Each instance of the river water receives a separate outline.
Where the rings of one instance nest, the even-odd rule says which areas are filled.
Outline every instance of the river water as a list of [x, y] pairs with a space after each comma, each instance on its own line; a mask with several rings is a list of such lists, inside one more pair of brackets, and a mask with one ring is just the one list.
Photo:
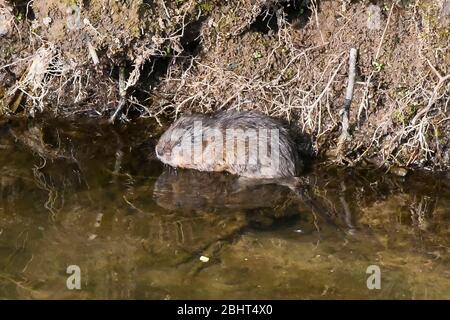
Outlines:
[[[0, 298], [13, 299], [181, 299], [258, 299], [353, 299], [423, 299], [450, 298], [450, 183], [448, 174], [416, 172], [401, 178], [373, 168], [345, 169], [322, 163], [314, 165], [302, 178], [304, 192], [300, 197], [282, 185], [241, 185], [237, 178], [230, 175], [168, 169], [154, 158], [154, 146], [161, 129], [144, 121], [123, 127], [111, 127], [92, 121], [84, 122], [31, 120], [0, 122]], [[380, 289], [373, 288], [374, 280], [370, 267], [380, 271]], [[75, 276], [79, 279], [80, 289], [73, 288]]]

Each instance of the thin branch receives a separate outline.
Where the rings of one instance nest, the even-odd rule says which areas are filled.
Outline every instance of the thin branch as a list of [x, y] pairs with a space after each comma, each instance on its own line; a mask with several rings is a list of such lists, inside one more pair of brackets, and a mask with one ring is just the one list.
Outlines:
[[353, 97], [356, 72], [357, 49], [351, 47], [349, 57], [349, 63], [348, 80], [345, 97], [344, 103], [341, 111], [342, 119], [342, 128], [340, 140], [343, 141], [347, 139], [350, 136], [349, 131], [349, 113], [351, 104]]

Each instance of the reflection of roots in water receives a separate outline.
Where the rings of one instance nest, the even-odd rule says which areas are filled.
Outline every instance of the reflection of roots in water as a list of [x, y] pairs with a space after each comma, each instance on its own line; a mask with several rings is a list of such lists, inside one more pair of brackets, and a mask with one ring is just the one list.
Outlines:
[[437, 199], [433, 199], [428, 196], [420, 196], [420, 200], [417, 200], [418, 196], [415, 195], [413, 201], [410, 205], [409, 208], [413, 225], [424, 231], [428, 230], [429, 224], [428, 217], [433, 215], [437, 203]]
[[40, 126], [34, 126], [23, 132], [17, 132], [12, 129], [10, 131], [11, 135], [25, 147], [42, 158], [55, 160], [56, 159], [70, 159], [61, 148], [61, 142], [58, 131], [57, 132], [56, 136], [58, 147], [54, 148], [50, 146], [44, 141], [44, 137], [43, 128]]
[[355, 228], [352, 221], [353, 220], [351, 211], [345, 196], [345, 193], [347, 189], [344, 181], [342, 179], [341, 184], [341, 189], [340, 196], [339, 198], [342, 205], [345, 216], [344, 215], [344, 220], [346, 224], [349, 229], [348, 231], [351, 233], [355, 231]]
[[46, 176], [41, 170], [47, 165], [47, 159], [53, 160], [62, 159], [68, 159], [79, 165], [73, 155], [67, 156], [61, 146], [61, 141], [58, 130], [56, 136], [57, 147], [55, 148], [45, 143], [43, 129], [39, 124], [28, 129], [23, 132], [16, 131], [12, 129], [9, 131], [14, 138], [33, 153], [40, 157], [41, 163], [33, 168], [34, 181], [38, 188], [47, 192], [48, 196], [47, 200], [43, 206], [52, 213], [52, 219], [63, 206], [64, 202], [63, 192], [58, 192], [57, 187], [55, 187], [51, 178]]
[[26, 279], [21, 281], [16, 280], [8, 276], [9, 275], [0, 274], [0, 279], [2, 279], [10, 282], [17, 286], [16, 287], [26, 291], [31, 294], [32, 294], [32, 298], [37, 298], [39, 295], [39, 291], [37, 291], [31, 288], [27, 283], [29, 280]]
[[[53, 184], [50, 177], [50, 182], [47, 181], [45, 174], [39, 171], [44, 168], [46, 164], [46, 158], [41, 158], [42, 162], [40, 166], [36, 166], [32, 169], [35, 178], [35, 182], [38, 188], [47, 192], [48, 192], [48, 198], [44, 205], [45, 208], [50, 211], [52, 215], [52, 219], [54, 219], [58, 211], [63, 208], [64, 202], [64, 196], [59, 197], [59, 193]], [[57, 206], [58, 199], [60, 203], [58, 207]]]

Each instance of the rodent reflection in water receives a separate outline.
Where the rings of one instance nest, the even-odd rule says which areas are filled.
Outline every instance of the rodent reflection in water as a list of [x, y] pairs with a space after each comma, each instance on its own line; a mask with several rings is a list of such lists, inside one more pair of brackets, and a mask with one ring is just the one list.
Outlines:
[[254, 185], [249, 187], [242, 184], [240, 178], [236, 176], [217, 173], [202, 172], [193, 170], [175, 170], [168, 168], [160, 175], [154, 186], [154, 198], [158, 205], [167, 209], [172, 210], [181, 208], [188, 209], [201, 210], [215, 208], [238, 208], [247, 209], [263, 207], [272, 207], [285, 201], [290, 197], [290, 190], [282, 186], [274, 184]]
[[[270, 179], [250, 179], [218, 173], [204, 172], [193, 170], [174, 170], [168, 167], [159, 177], [155, 183], [153, 193], [153, 198], [158, 205], [169, 210], [175, 210], [179, 209], [203, 211], [222, 208], [237, 209], [249, 209], [266, 208], [287, 207], [291, 205], [298, 207], [300, 212], [307, 211], [313, 211], [329, 221], [331, 215], [325, 206], [308, 193], [294, 192], [289, 184], [284, 185]], [[301, 187], [298, 179], [296, 189], [300, 191]], [[307, 183], [303, 188], [308, 189]]]

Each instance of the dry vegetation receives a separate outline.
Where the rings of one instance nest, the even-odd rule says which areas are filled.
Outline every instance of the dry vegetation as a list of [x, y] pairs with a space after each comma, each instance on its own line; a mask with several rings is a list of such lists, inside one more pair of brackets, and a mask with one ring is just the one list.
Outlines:
[[[380, 165], [448, 169], [450, 165], [449, 151], [450, 51], [450, 2], [446, 0], [406, 1], [353, 1], [235, 0], [226, 2], [209, 0], [145, 1], [36, 1], [14, 1], [15, 5], [0, 1], [0, 14], [8, 34], [1, 36], [0, 71], [0, 111], [5, 115], [19, 113], [28, 115], [44, 111], [59, 116], [79, 114], [97, 115], [116, 121], [138, 116], [155, 118], [159, 122], [186, 112], [209, 112], [222, 109], [257, 110], [289, 121], [311, 136], [317, 154], [325, 155], [348, 165], [370, 162]], [[341, 129], [341, 114], [348, 72], [348, 53], [352, 47], [358, 48], [357, 79], [349, 121], [349, 136], [342, 145], [338, 145]]]

